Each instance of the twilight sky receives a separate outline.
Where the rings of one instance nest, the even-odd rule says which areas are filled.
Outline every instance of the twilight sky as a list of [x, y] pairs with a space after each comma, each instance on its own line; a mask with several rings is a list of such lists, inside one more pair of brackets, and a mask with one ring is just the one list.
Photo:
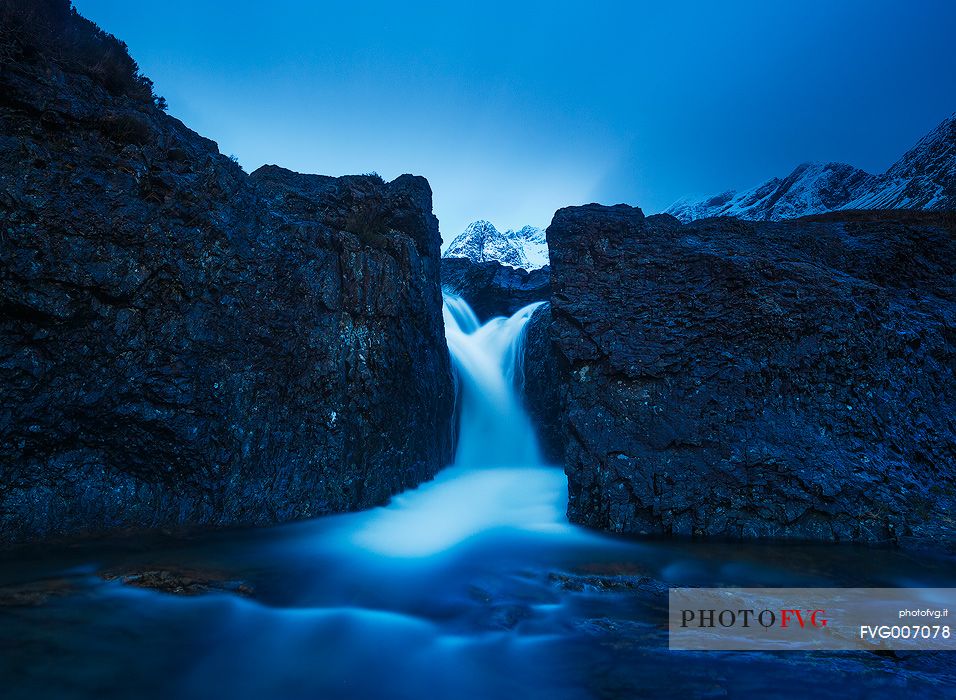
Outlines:
[[840, 160], [879, 173], [920, 137], [956, 109], [956, 3], [945, 0], [827, 0], [719, 2], [474, 2], [231, 0], [73, 0], [77, 10], [129, 44], [132, 54], [169, 102], [169, 112], [237, 157], [248, 172], [269, 162], [300, 171], [336, 175], [376, 171], [389, 180], [407, 171], [428, 177], [446, 243], [472, 220], [486, 218], [503, 230], [529, 224], [546, 226], [557, 208], [571, 204], [628, 202], [654, 214], [677, 198], [751, 186], [807, 160]]

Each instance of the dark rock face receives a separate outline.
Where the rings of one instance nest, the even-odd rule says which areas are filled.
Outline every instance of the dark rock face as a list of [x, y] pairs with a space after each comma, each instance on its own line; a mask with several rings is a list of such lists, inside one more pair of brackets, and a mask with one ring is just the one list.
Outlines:
[[715, 218], [683, 226], [669, 215], [645, 218], [639, 208], [588, 206], [558, 210], [547, 233], [552, 263], [552, 332], [563, 373], [561, 406], [568, 439], [565, 461], [570, 487], [569, 517], [592, 527], [621, 532], [905, 542], [911, 538], [952, 542], [956, 531], [950, 510], [956, 500], [956, 385], [954, 381], [956, 325], [956, 231], [952, 217], [925, 215], [922, 220], [760, 223]]
[[559, 357], [555, 350], [551, 335], [552, 316], [548, 304], [537, 309], [526, 326], [522, 360], [523, 370], [522, 396], [538, 438], [543, 456], [549, 463], [558, 464], [563, 463], [566, 439], [560, 404], [562, 378], [566, 374], [559, 365]]
[[446, 257], [441, 259], [441, 275], [443, 287], [465, 299], [482, 322], [496, 316], [509, 316], [530, 303], [547, 300], [550, 296], [550, 270], [548, 266], [531, 271], [504, 265], [496, 261], [475, 262], [467, 258]]
[[115, 87], [77, 58], [52, 60], [29, 27], [53, 27], [54, 36], [116, 42], [105, 34], [85, 35], [91, 25], [52, 1], [29, 9], [52, 14], [3, 34], [6, 61], [0, 80], [0, 544], [121, 529], [263, 524], [382, 504], [391, 494], [430, 478], [450, 458], [453, 386], [441, 319], [439, 233], [426, 180], [405, 175], [389, 184], [370, 176], [335, 178], [301, 175], [270, 166], [248, 176], [209, 142], [161, 111], [139, 81]]

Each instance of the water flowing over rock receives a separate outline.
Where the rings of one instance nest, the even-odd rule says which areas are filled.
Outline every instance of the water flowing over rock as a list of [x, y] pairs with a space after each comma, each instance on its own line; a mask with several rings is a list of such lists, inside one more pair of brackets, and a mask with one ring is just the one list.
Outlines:
[[476, 263], [468, 258], [444, 257], [441, 262], [441, 272], [443, 288], [465, 299], [481, 321], [485, 321], [495, 316], [510, 316], [523, 307], [534, 302], [548, 300], [550, 296], [550, 268], [546, 266], [530, 271], [505, 265], [493, 260]]
[[519, 395], [526, 325], [542, 302], [525, 306], [509, 318], [495, 317], [483, 325], [463, 298], [446, 293], [444, 306], [446, 335], [458, 383], [459, 427], [454, 463], [431, 482], [414, 491], [397, 496], [387, 507], [364, 514], [366, 521], [349, 539], [364, 549], [392, 557], [428, 557], [483, 538], [501, 538], [500, 545], [506, 545], [507, 531], [546, 533], [574, 539], [579, 535], [565, 521], [566, 483], [561, 471], [542, 462], [538, 441]]
[[475, 314], [462, 299], [446, 294], [445, 311], [446, 338], [461, 389], [461, 427], [456, 448], [455, 464], [469, 468], [540, 465], [540, 457], [536, 439], [517, 392], [517, 367], [522, 357], [525, 326], [539, 304], [529, 305], [509, 318], [499, 317], [479, 326]]
[[951, 215], [908, 214], [898, 219], [768, 223], [712, 219], [685, 225], [666, 215], [645, 218], [638, 208], [590, 205], [559, 210], [547, 232], [552, 264], [551, 332], [559, 358], [571, 520], [601, 529], [623, 532], [901, 542], [933, 539], [952, 543], [956, 529], [951, 515], [956, 493], [956, 361], [956, 226]]
[[249, 176], [207, 140], [161, 110], [121, 44], [69, 10], [67, 2], [21, 3], [2, 38], [6, 59], [0, 77], [0, 449], [0, 543], [126, 529], [264, 524], [381, 504], [391, 495], [431, 477], [450, 459], [454, 392], [443, 332], [439, 278], [439, 234], [427, 181], [407, 174], [388, 184], [375, 176], [330, 178], [265, 167]]

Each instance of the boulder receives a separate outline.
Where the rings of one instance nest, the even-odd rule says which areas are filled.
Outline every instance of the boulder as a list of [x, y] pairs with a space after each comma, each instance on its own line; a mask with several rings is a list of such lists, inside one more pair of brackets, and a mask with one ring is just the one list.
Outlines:
[[589, 205], [558, 210], [547, 232], [552, 264], [551, 333], [561, 372], [561, 417], [567, 438], [565, 461], [570, 490], [569, 517], [576, 522], [607, 531], [744, 538], [771, 537], [873, 542], [954, 541], [953, 503], [956, 492], [956, 354], [956, 228], [951, 214], [894, 220], [892, 216], [810, 222], [758, 223], [716, 218], [683, 225], [671, 216], [645, 217], [638, 207]]

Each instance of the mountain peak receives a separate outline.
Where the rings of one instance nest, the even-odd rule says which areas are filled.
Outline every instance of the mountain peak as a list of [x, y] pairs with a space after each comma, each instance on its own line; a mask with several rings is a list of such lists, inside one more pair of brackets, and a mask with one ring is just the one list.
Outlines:
[[785, 178], [772, 178], [757, 186], [741, 192], [731, 191], [704, 199], [684, 198], [674, 203], [666, 211], [684, 222], [714, 216], [731, 216], [751, 220], [780, 220], [844, 209], [956, 209], [956, 112], [938, 125], [881, 175], [872, 175], [849, 164], [826, 161], [801, 163]]
[[465, 232], [478, 232], [499, 233], [493, 224], [486, 220], [478, 220], [473, 222], [466, 227]]
[[478, 220], [468, 225], [449, 245], [443, 257], [461, 257], [468, 258], [475, 262], [482, 262], [493, 260], [512, 267], [528, 270], [538, 269], [548, 264], [548, 252], [544, 230], [530, 225], [523, 227], [517, 231], [509, 230], [502, 233], [492, 224], [485, 220]]

